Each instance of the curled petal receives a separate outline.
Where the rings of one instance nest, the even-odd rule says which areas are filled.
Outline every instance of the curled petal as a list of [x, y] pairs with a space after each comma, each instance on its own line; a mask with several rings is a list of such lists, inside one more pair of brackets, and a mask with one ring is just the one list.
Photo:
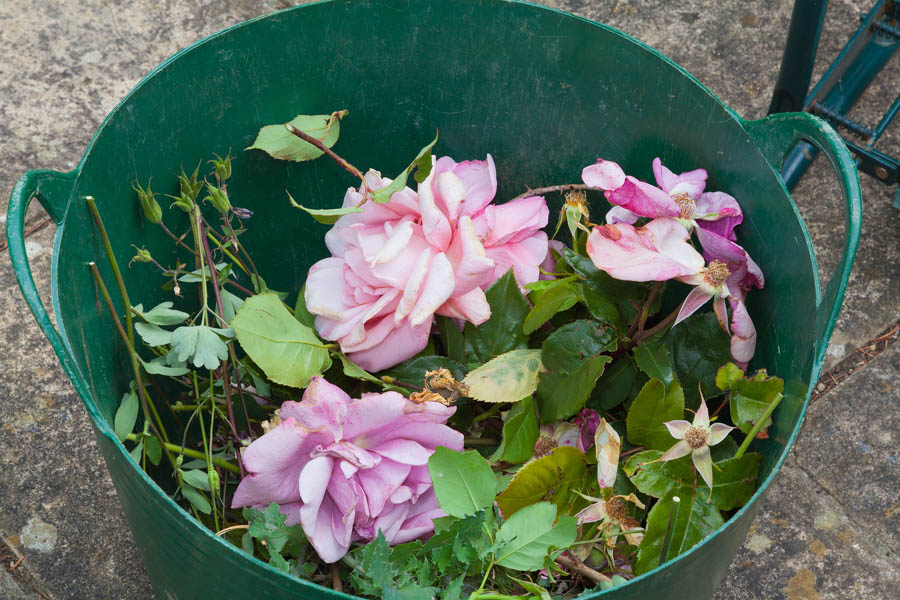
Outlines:
[[693, 463], [699, 473], [712, 491], [713, 483], [713, 465], [709, 447], [705, 445], [693, 451], [692, 456]]
[[621, 206], [614, 206], [606, 213], [605, 220], [607, 224], [623, 223], [630, 224], [634, 224], [640, 217], [640, 216]]
[[744, 369], [754, 355], [757, 335], [754, 325], [743, 302], [738, 299], [728, 298], [732, 309], [731, 330], [732, 328], [731, 349], [732, 358]]
[[605, 501], [600, 501], [590, 505], [581, 511], [575, 516], [579, 524], [596, 522], [604, 519], [608, 517]]
[[662, 164], [660, 158], [658, 157], [652, 161], [652, 168], [657, 184], [664, 191], [672, 196], [682, 194], [695, 198], [701, 194], [704, 190], [707, 177], [707, 172], [703, 169], [698, 169], [686, 172], [676, 175]]
[[488, 153], [485, 161], [475, 160], [460, 162], [454, 167], [453, 171], [461, 181], [465, 189], [465, 199], [460, 210], [460, 215], [474, 216], [493, 200], [496, 193], [497, 186], [496, 169], [492, 156]]
[[587, 240], [587, 252], [597, 268], [605, 271], [614, 278], [633, 281], [664, 281], [676, 277], [693, 275], [701, 272], [705, 263], [703, 258], [689, 242], [689, 233], [676, 219], [658, 218], [639, 228], [624, 224], [596, 226]]
[[703, 193], [697, 200], [694, 214], [699, 227], [715, 233], [732, 241], [736, 240], [734, 232], [735, 227], [743, 221], [742, 211], [737, 201], [731, 196], [722, 192]]
[[734, 427], [719, 423], [713, 423], [710, 428], [710, 436], [707, 443], [709, 446], [713, 446], [723, 441]]
[[594, 442], [597, 460], [598, 480], [600, 488], [611, 488], [616, 480], [621, 443], [619, 435], [605, 420], [601, 418], [594, 437]]
[[657, 460], [662, 461], [668, 461], [678, 459], [691, 453], [691, 449], [687, 442], [682, 439], [670, 448]]
[[700, 285], [692, 289], [683, 302], [673, 326], [678, 324], [689, 317], [707, 302], [712, 296], [709, 291], [705, 286]]
[[491, 310], [484, 291], [480, 286], [463, 295], [449, 298], [436, 312], [439, 314], [453, 318], [462, 319], [470, 322], [477, 326], [486, 321], [491, 316]]
[[677, 217], [681, 216], [681, 210], [676, 202], [664, 191], [654, 186], [641, 181], [628, 175], [624, 184], [618, 188], [606, 194], [608, 201], [612, 204], [621, 206], [640, 216], [652, 218], [663, 217]]
[[453, 296], [458, 296], [468, 293], [474, 289], [486, 286], [490, 280], [495, 267], [495, 262], [487, 256], [485, 249], [477, 234], [471, 218], [463, 215], [459, 220], [454, 238], [446, 254], [452, 267], [454, 280]]
[[701, 394], [700, 404], [695, 414], [692, 424], [694, 426], [709, 430], [709, 412], [705, 400]]
[[582, 171], [582, 179], [587, 186], [607, 190], [613, 190], [621, 186], [625, 183], [626, 177], [624, 172], [620, 166], [615, 162], [598, 159], [596, 163], [585, 167]]
[[683, 440], [687, 430], [692, 424], [685, 420], [672, 420], [664, 423], [672, 437], [678, 440]]
[[455, 282], [453, 268], [445, 254], [441, 253], [434, 257], [422, 287], [421, 293], [408, 317], [411, 325], [416, 328], [426, 322], [430, 324], [433, 314], [453, 293]]

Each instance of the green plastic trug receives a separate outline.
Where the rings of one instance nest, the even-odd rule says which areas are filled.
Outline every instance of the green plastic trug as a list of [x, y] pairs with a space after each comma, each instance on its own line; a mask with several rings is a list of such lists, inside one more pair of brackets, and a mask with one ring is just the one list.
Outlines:
[[[851, 159], [831, 129], [809, 115], [790, 114], [745, 124], [692, 77], [663, 56], [616, 30], [550, 9], [499, 0], [345, 0], [307, 5], [261, 18], [216, 34], [166, 61], [138, 85], [102, 124], [75, 173], [32, 171], [13, 190], [8, 223], [11, 256], [25, 297], [92, 417], [105, 458], [158, 598], [329, 598], [341, 594], [287, 576], [239, 551], [198, 524], [133, 464], [109, 426], [130, 374], [117, 336], [106, 316], [96, 310], [89, 260], [106, 267], [82, 196], [94, 195], [121, 260], [130, 256], [130, 243], [139, 243], [164, 263], [174, 251], [165, 236], [145, 223], [131, 182], [171, 182], [156, 193], [177, 193], [172, 175], [217, 153], [249, 146], [262, 125], [287, 121], [299, 114], [318, 114], [349, 107], [338, 150], [355, 164], [395, 174], [440, 129], [438, 153], [462, 160], [493, 154], [499, 178], [499, 198], [509, 198], [532, 187], [576, 180], [581, 168], [601, 156], [621, 163], [628, 172], [649, 180], [651, 160], [658, 155], [674, 171], [706, 167], [710, 188], [734, 194], [746, 209], [741, 240], [766, 273], [767, 287], [751, 296], [749, 308], [760, 333], [754, 368], [764, 366], [788, 380], [769, 438], [754, 445], [764, 456], [762, 490], [727, 525], [688, 553], [600, 597], [668, 599], [711, 597], [760, 507], [760, 498], [795, 437], [844, 291], [859, 233], [859, 188]], [[297, 165], [272, 160], [262, 152], [243, 152], [233, 166], [229, 197], [255, 213], [245, 240], [272, 289], [298, 291], [312, 262], [325, 256], [324, 227], [290, 206], [285, 189], [306, 207], [338, 207], [347, 186], [357, 184], [328, 160]], [[811, 138], [832, 161], [847, 200], [848, 220], [844, 255], [822, 300], [808, 236], [793, 203], [771, 165], [779, 167], [784, 151], [800, 138]], [[59, 224], [54, 257], [53, 300], [60, 330], [54, 330], [30, 277], [22, 233], [25, 208], [36, 196]], [[150, 269], [134, 268], [123, 273], [132, 297], [149, 307], [167, 298]], [[175, 210], [167, 219], [184, 218]]]

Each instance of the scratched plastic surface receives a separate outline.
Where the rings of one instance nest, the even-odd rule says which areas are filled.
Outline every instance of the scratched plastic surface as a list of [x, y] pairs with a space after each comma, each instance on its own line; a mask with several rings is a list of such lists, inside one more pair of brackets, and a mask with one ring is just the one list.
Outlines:
[[[169, 241], [141, 219], [131, 181], [153, 179], [155, 192], [174, 192], [173, 172], [230, 149], [238, 156], [229, 190], [233, 203], [255, 211], [245, 239], [271, 288], [297, 292], [309, 266], [324, 255], [324, 227], [288, 205], [285, 188], [306, 206], [338, 206], [350, 181], [342, 170], [323, 160], [299, 166], [271, 160], [261, 153], [244, 152], [261, 125], [287, 121], [296, 115], [350, 109], [337, 147], [352, 163], [394, 175], [439, 130], [438, 154], [480, 159], [489, 150], [497, 164], [500, 199], [531, 187], [575, 180], [583, 166], [600, 156], [618, 161], [629, 172], [648, 180], [655, 155], [676, 172], [703, 166], [709, 171], [710, 188], [732, 193], [745, 207], [742, 241], [767, 274], [767, 288], [751, 297], [750, 311], [759, 330], [759, 348], [751, 369], [763, 366], [787, 379], [787, 396], [777, 411], [770, 439], [754, 444], [765, 455], [762, 490], [733, 519], [691, 551], [628, 584], [596, 596], [666, 600], [710, 597], [744, 538], [769, 484], [797, 433], [840, 304], [859, 235], [859, 189], [852, 162], [832, 130], [811, 116], [791, 114], [759, 122], [744, 122], [687, 73], [661, 55], [616, 30], [552, 10], [516, 2], [480, 0], [361, 0], [318, 3], [270, 15], [221, 32], [170, 58], [142, 81], [103, 122], [77, 169], [69, 174], [35, 170], [24, 175], [12, 193], [8, 231], [11, 255], [24, 295], [93, 419], [97, 437], [158, 598], [192, 600], [199, 598], [334, 598], [346, 595], [289, 577], [242, 553], [199, 525], [133, 464], [109, 425], [130, 374], [121, 345], [99, 302], [86, 262], [95, 260], [112, 281], [82, 198], [95, 196], [121, 262], [133, 255], [132, 242], [144, 243], [163, 264], [174, 259]], [[769, 162], [779, 166], [784, 152], [799, 138], [812, 139], [829, 157], [845, 193], [848, 221], [844, 255], [825, 294], [820, 294], [808, 235], [787, 192]], [[45, 205], [59, 225], [54, 254], [53, 303], [60, 332], [54, 329], [32, 283], [21, 232], [24, 212], [33, 197]], [[147, 306], [168, 298], [149, 268], [124, 270], [131, 297]]]

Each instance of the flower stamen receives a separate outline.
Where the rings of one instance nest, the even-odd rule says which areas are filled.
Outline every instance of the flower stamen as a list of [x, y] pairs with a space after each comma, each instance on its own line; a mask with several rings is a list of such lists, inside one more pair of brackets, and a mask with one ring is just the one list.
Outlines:
[[709, 432], [705, 428], [698, 426], [691, 426], [685, 431], [684, 440], [693, 451], [706, 445], [709, 437]]
[[680, 210], [680, 218], [685, 219], [690, 219], [693, 217], [696, 207], [696, 200], [685, 194], [678, 194], [672, 197], [672, 198], [678, 206]]
[[723, 284], [727, 280], [731, 273], [726, 264], [718, 259], [715, 259], [709, 263], [704, 276], [705, 281], [711, 285], [717, 287]]

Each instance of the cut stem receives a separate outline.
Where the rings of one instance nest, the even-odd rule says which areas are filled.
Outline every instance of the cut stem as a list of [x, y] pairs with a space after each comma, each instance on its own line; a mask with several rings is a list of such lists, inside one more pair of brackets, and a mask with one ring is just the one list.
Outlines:
[[776, 397], [769, 405], [759, 420], [755, 423], [750, 431], [735, 454], [734, 458], [740, 458], [745, 452], [758, 433], [762, 428], [764, 423], [768, 420], [775, 409], [782, 399], [784, 395], [779, 393]]
[[134, 343], [132, 323], [131, 305], [123, 279], [103, 222], [95, 203], [95, 199], [91, 196], [86, 196], [85, 200], [96, 225], [107, 255], [108, 261], [112, 270], [124, 305], [126, 324], [125, 330], [129, 343], [133, 349]]
[[611, 582], [611, 578], [589, 567], [582, 562], [565, 556], [560, 556], [555, 559], [559, 565], [571, 573], [581, 575], [598, 583]]
[[564, 184], [542, 187], [531, 189], [509, 200], [512, 201], [528, 197], [538, 195], [549, 193], [564, 192], [578, 190], [604, 191], [600, 188], [592, 187], [585, 184], [569, 183], [571, 184]]
[[363, 203], [367, 200], [369, 190], [364, 177], [360, 170], [341, 157], [328, 147], [320, 140], [307, 134], [289, 123], [284, 124], [290, 133], [310, 144], [314, 146], [351, 174], [360, 179], [362, 183], [363, 197]]

